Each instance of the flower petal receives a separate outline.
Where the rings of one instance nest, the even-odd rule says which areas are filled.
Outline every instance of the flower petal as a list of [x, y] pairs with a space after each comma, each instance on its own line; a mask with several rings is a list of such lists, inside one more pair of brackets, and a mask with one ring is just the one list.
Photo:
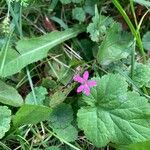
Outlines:
[[87, 96], [90, 95], [90, 89], [87, 85], [85, 86], [84, 87], [84, 92]]
[[81, 75], [75, 75], [73, 78], [73, 80], [79, 82], [79, 83], [83, 83], [84, 81], [85, 80], [81, 77], [79, 76]]
[[80, 85], [77, 89], [77, 93], [79, 93], [84, 90], [84, 85]]
[[89, 72], [87, 71], [85, 71], [83, 75], [83, 78], [84, 80], [88, 80], [89, 76]]
[[98, 85], [97, 84], [97, 82], [95, 81], [88, 81], [88, 86], [91, 87]]

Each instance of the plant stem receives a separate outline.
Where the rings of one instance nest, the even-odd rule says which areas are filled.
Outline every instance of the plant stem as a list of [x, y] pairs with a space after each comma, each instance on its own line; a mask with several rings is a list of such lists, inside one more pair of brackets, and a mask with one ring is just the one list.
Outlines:
[[32, 92], [34, 100], [34, 103], [37, 104], [36, 94], [35, 93], [32, 80], [31, 77], [29, 69], [26, 67], [27, 77], [28, 75], [29, 82]]
[[134, 21], [137, 28], [138, 24], [136, 16], [134, 7], [133, 0], [130, 0], [130, 5], [133, 17], [134, 17]]
[[135, 50], [136, 40], [134, 40], [133, 43], [133, 48], [131, 52], [131, 69], [130, 74], [132, 80], [133, 78], [134, 73], [135, 59]]
[[4, 144], [0, 141], [0, 146], [3, 147], [3, 150], [12, 150]]
[[146, 56], [144, 51], [143, 46], [141, 39], [141, 37], [139, 33], [140, 32], [137, 32], [133, 25], [128, 16], [118, 1], [119, 0], [112, 0], [112, 1], [115, 6], [119, 11], [125, 20], [129, 27], [137, 42], [139, 46], [139, 50], [141, 54], [143, 59], [143, 63], [146, 63]]

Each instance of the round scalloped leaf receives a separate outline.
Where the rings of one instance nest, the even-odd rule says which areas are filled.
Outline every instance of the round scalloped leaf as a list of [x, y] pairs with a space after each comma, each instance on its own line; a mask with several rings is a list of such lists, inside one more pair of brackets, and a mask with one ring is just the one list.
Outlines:
[[99, 52], [98, 50], [97, 58], [98, 62], [102, 65], [109, 65], [111, 63], [127, 57], [130, 53], [132, 48], [131, 45], [132, 41], [132, 37], [130, 33], [126, 32], [122, 32], [118, 31], [118, 23], [115, 23], [108, 31], [104, 39], [99, 47]]
[[144, 86], [149, 87], [150, 85], [149, 86], [150, 78], [150, 66], [144, 64], [138, 63], [137, 62], [135, 69], [134, 70], [133, 79], [132, 77], [133, 81], [137, 84], [137, 86], [141, 87]]
[[50, 126], [53, 128], [65, 128], [70, 125], [70, 124], [73, 120], [73, 111], [70, 105], [63, 103], [54, 108], [51, 114], [49, 119], [50, 123]]
[[77, 115], [78, 117], [78, 125], [80, 129], [84, 130], [86, 136], [94, 145], [98, 147], [102, 147], [106, 145], [110, 142], [118, 144], [129, 144], [137, 142], [142, 142], [150, 139], [150, 105], [147, 99], [141, 96], [134, 92], [127, 92], [127, 84], [123, 77], [119, 75], [107, 74], [109, 75], [104, 76], [100, 79], [101, 78], [94, 78], [97, 82], [97, 87], [92, 87], [90, 96], [83, 95], [83, 100], [87, 105], [83, 107], [79, 110]]
[[10, 128], [11, 116], [11, 110], [7, 109], [9, 108], [5, 106], [0, 106], [0, 140], [2, 138], [9, 129]]
[[72, 14], [73, 18], [79, 21], [80, 22], [84, 22], [85, 18], [86, 17], [85, 12], [82, 7], [77, 7], [72, 10]]
[[52, 129], [54, 130], [54, 133], [55, 131], [57, 135], [63, 139], [68, 142], [74, 142], [77, 138], [78, 132], [76, 128], [74, 126], [70, 125], [64, 128], [56, 128]]

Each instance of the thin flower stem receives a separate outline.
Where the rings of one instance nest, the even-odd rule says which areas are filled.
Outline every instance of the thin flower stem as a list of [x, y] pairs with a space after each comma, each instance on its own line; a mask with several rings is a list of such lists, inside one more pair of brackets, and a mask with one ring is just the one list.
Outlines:
[[130, 0], [130, 5], [131, 9], [134, 19], [134, 21], [137, 28], [138, 24], [135, 12], [133, 0]]
[[[136, 40], [134, 37], [134, 44], [133, 48], [134, 48], [131, 54], [131, 80], [133, 77], [134, 70], [135, 58], [135, 50]], [[140, 28], [145, 17], [148, 13], [150, 10], [147, 10], [143, 16], [142, 17], [140, 21], [139, 20], [139, 24], [137, 24], [137, 28], [136, 26], [138, 32]], [[147, 94], [146, 92], [145, 94]], [[132, 1], [133, 0], [131, 0], [131, 1]], [[131, 2], [131, 4], [132, 4], [132, 3]], [[132, 7], [133, 7], [133, 6], [132, 5]]]
[[[136, 42], [136, 38], [134, 38], [133, 47], [131, 51], [131, 79], [133, 79], [134, 72], [135, 62], [135, 52]], [[133, 0], [130, 0], [130, 5], [131, 9], [134, 19], [136, 27], [138, 27], [138, 24], [136, 16], [134, 7]]]
[[135, 50], [136, 40], [134, 38], [133, 47], [133, 48], [131, 52], [131, 72], [130, 70], [131, 74], [130, 72], [131, 76], [131, 79], [133, 79], [134, 72], [135, 60]]

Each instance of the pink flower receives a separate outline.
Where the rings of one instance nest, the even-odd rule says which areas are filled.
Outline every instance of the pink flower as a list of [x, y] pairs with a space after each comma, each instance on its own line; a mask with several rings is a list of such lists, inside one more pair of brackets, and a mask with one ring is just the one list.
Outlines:
[[81, 84], [77, 89], [77, 93], [79, 93], [83, 91], [85, 93], [83, 94], [89, 95], [90, 93], [90, 87], [96, 86], [96, 81], [92, 81], [88, 80], [89, 76], [89, 72], [87, 71], [85, 71], [83, 75], [83, 77], [79, 77], [81, 76], [79, 74], [74, 76], [73, 80], [74, 78], [74, 81], [80, 82], [78, 83], [82, 83]]

